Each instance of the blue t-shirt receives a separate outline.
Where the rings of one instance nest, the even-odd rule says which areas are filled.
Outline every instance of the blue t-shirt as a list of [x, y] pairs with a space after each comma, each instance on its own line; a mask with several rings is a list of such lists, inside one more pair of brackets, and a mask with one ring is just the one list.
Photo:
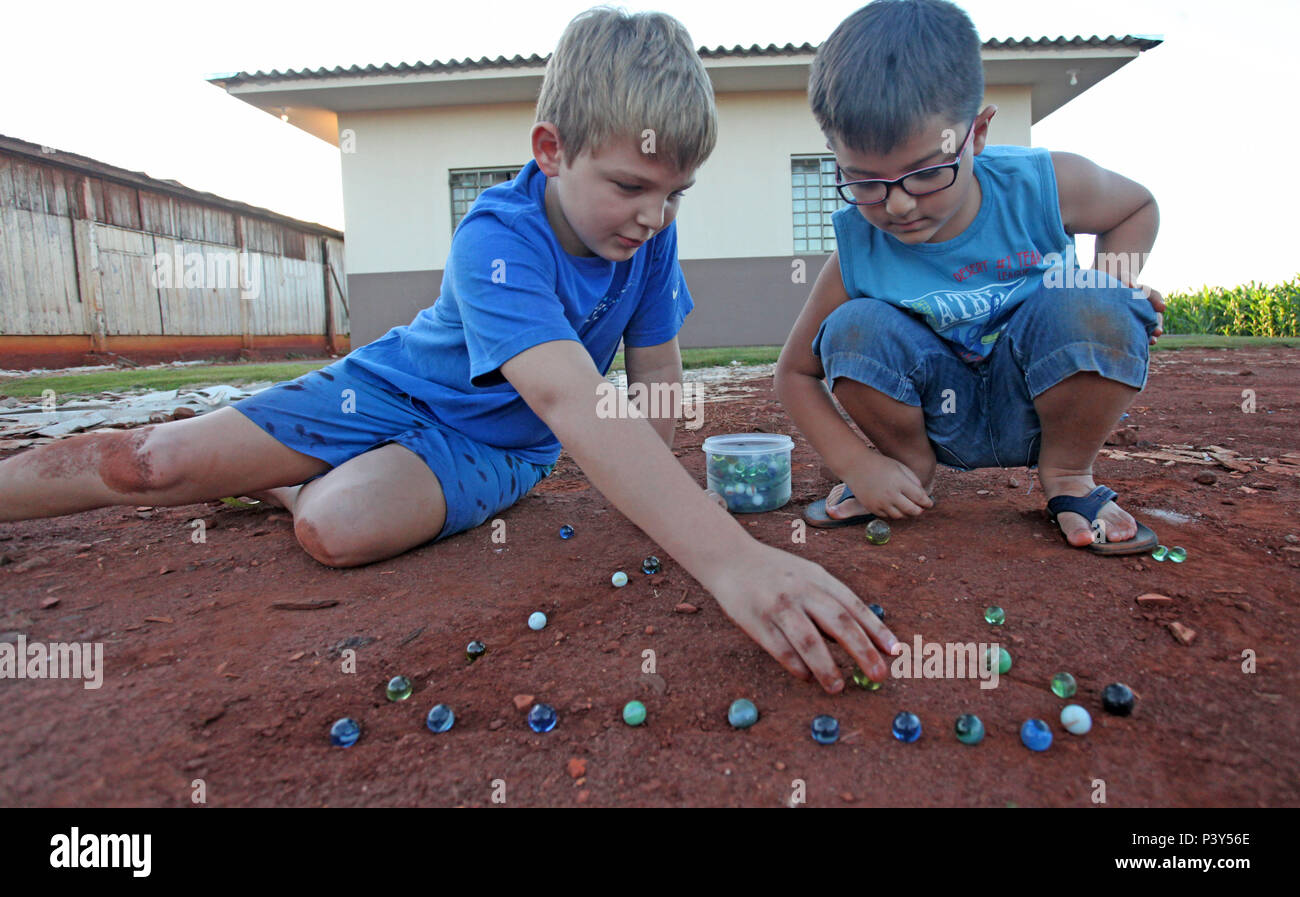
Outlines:
[[582, 342], [600, 373], [607, 373], [622, 339], [627, 347], [653, 346], [674, 339], [693, 304], [677, 260], [675, 222], [651, 239], [627, 261], [615, 263], [596, 256], [576, 257], [563, 250], [546, 218], [544, 196], [547, 179], [533, 160], [511, 181], [485, 190], [455, 231], [438, 301], [420, 312], [411, 324], [397, 327], [347, 356], [350, 369], [386, 388], [409, 394], [441, 423], [484, 444], [508, 449], [522, 459], [541, 464], [553, 464], [562, 448], [552, 432], [500, 373], [500, 366], [514, 356], [538, 344], [561, 339]]
[[1043, 274], [1074, 247], [1074, 240], [1062, 227], [1055, 174], [1049, 150], [1012, 146], [989, 146], [974, 158], [974, 171], [982, 192], [981, 206], [974, 221], [959, 235], [945, 242], [908, 245], [869, 223], [856, 207], [848, 206], [832, 214], [842, 277], [848, 296], [877, 298], [920, 316], [967, 362], [979, 362], [988, 355], [1007, 319], [1024, 298], [1042, 285]]

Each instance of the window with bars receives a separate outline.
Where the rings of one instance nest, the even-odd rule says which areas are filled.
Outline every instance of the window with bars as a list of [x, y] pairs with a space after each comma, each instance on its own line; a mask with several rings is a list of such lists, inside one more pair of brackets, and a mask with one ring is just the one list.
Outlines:
[[830, 215], [843, 205], [835, 189], [836, 165], [834, 156], [791, 157], [793, 231], [794, 230], [794, 252], [829, 253], [835, 250], [834, 230]]
[[450, 171], [450, 184], [452, 227], [453, 233], [480, 194], [489, 187], [512, 180], [523, 166], [516, 167], [456, 170]]

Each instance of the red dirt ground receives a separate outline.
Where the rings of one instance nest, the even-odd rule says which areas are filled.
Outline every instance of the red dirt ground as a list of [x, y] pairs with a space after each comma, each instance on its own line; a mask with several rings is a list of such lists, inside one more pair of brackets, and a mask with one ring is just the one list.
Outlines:
[[[678, 430], [677, 452], [702, 485], [704, 436], [759, 428], [795, 435], [792, 504], [745, 520], [755, 538], [814, 559], [888, 614], [887, 622], [902, 641], [1002, 641], [1016, 661], [997, 689], [982, 691], [974, 680], [896, 679], [873, 695], [851, 686], [836, 697], [792, 678], [727, 619], [701, 587], [593, 489], [566, 454], [551, 477], [505, 515], [510, 539], [497, 546], [490, 525], [378, 565], [342, 571], [320, 566], [297, 547], [286, 514], [201, 505], [148, 512], [119, 508], [0, 526], [0, 625], [8, 640], [104, 642], [106, 677], [98, 691], [69, 680], [0, 679], [0, 805], [191, 805], [192, 782], [203, 779], [209, 805], [493, 805], [494, 780], [503, 780], [506, 805], [786, 805], [802, 779], [809, 805], [1089, 806], [1103, 779], [1107, 806], [1300, 805], [1300, 714], [1295, 631], [1300, 563], [1299, 476], [1155, 461], [1098, 459], [1098, 480], [1117, 489], [1126, 508], [1190, 554], [1183, 565], [1097, 556], [1067, 548], [1042, 516], [1042, 491], [1025, 470], [941, 471], [934, 510], [896, 524], [888, 546], [866, 544], [860, 528], [808, 532], [806, 544], [791, 544], [791, 520], [833, 484], [772, 397], [770, 377], [744, 399], [707, 406], [702, 430]], [[1299, 451], [1300, 352], [1283, 348], [1157, 352], [1149, 385], [1130, 410], [1142, 452], [1177, 444], [1225, 446], [1253, 459]], [[1060, 669], [1073, 672], [1095, 727], [1083, 738], [1062, 732], [1048, 678]], [[561, 722], [549, 735], [532, 734], [511, 698], [523, 692], [557, 707]], [[1099, 692], [1112, 681], [1126, 681], [1140, 697], [1129, 719], [1102, 713]], [[1018, 743], [1018, 725], [1029, 716], [1046, 719], [1056, 734], [1050, 751], [1033, 755]], [[962, 711], [981, 715], [989, 735], [975, 748], [956, 742], [951, 724]], [[348, 751], [329, 746], [327, 729], [345, 714], [362, 721], [363, 739]], [[926, 734], [908, 746], [889, 736], [890, 719], [902, 708], [920, 715]], [[729, 728], [725, 708], [741, 695], [756, 701], [763, 718], [747, 732]], [[808, 722], [820, 712], [838, 716], [844, 736], [830, 748], [809, 739]], [[437, 701], [455, 707], [456, 727], [436, 737], [423, 727], [423, 715]], [[410, 701], [389, 704], [383, 683], [400, 672], [416, 682]], [[621, 723], [620, 708], [633, 697], [646, 702], [650, 720], [637, 730]], [[271, 602], [326, 599], [338, 605], [314, 611], [276, 610]], [[336, 645], [359, 641], [356, 674], [344, 674]], [[666, 562], [658, 582], [638, 572], [640, 559], [655, 552]], [[1172, 608], [1152, 610], [1134, 602], [1147, 591], [1173, 597]], [[490, 653], [470, 666], [462, 651], [471, 638], [483, 638]], [[999, 629], [982, 622], [986, 604], [1004, 606], [1008, 623]], [[534, 634], [524, 621], [537, 608], [549, 613], [550, 627]], [[191, 543], [190, 519], [209, 519], [206, 544]], [[1187, 647], [1170, 634], [1172, 620], [1196, 631]], [[633, 583], [618, 591], [608, 583], [612, 570], [627, 569]], [[1258, 412], [1241, 413], [1242, 388], [1256, 390]], [[640, 672], [646, 649], [656, 652], [657, 676]], [[701, 608], [692, 616], [673, 612], [683, 598]], [[1245, 650], [1255, 652], [1255, 673], [1242, 672]], [[564, 522], [578, 531], [570, 542], [555, 535]], [[1207, 469], [1218, 476], [1213, 486], [1192, 481]]]

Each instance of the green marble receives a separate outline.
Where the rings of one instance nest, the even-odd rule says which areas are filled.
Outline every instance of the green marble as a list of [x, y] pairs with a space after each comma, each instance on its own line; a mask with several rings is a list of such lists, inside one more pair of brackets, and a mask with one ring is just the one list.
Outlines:
[[[1012, 660], [1011, 656], [1007, 650], [999, 646], [998, 651], [997, 666], [999, 674], [1004, 674], [1008, 672], [1012, 665]], [[989, 655], [989, 667], [992, 668], [992, 651], [990, 648]]]
[[859, 669], [855, 669], [851, 679], [855, 684], [864, 689], [870, 691], [877, 691], [882, 687], [882, 683], [874, 681]]
[[1054, 675], [1051, 680], [1050, 685], [1052, 692], [1057, 696], [1061, 698], [1068, 698], [1074, 696], [1077, 690], [1077, 684], [1075, 679], [1070, 673], [1062, 672]]
[[1185, 561], [1187, 556], [1186, 549], [1180, 546], [1175, 546], [1169, 549], [1167, 556], [1168, 560], [1174, 563], [1181, 563]]
[[1152, 551], [1150, 556], [1154, 561], [1161, 562], [1165, 561], [1171, 551], [1165, 546], [1161, 544], [1156, 546]]
[[627, 703], [623, 709], [622, 714], [624, 722], [630, 726], [639, 726], [644, 722], [647, 716], [647, 711], [645, 705], [639, 701], [634, 700]]
[[1002, 607], [994, 606], [989, 606], [984, 613], [984, 617], [987, 622], [993, 625], [1002, 625], [1005, 621], [1005, 613]]
[[891, 535], [891, 530], [888, 524], [883, 520], [877, 518], [867, 523], [866, 528], [866, 537], [869, 542], [876, 545], [883, 545], [889, 542]]
[[391, 701], [401, 701], [405, 700], [411, 696], [413, 689], [412, 684], [408, 678], [403, 676], [396, 676], [389, 681], [386, 688], [386, 692], [387, 698]]

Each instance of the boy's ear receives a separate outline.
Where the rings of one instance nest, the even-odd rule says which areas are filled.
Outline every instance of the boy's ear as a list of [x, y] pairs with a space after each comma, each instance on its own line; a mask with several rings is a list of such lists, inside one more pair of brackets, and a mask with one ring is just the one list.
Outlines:
[[532, 129], [531, 136], [533, 154], [540, 170], [549, 178], [554, 178], [558, 175], [563, 159], [563, 151], [557, 127], [549, 122], [537, 122]]
[[973, 145], [973, 154], [980, 154], [987, 143], [989, 125], [997, 110], [996, 105], [990, 104], [984, 108], [978, 116], [974, 125], [975, 129], [975, 134], [972, 141]]

